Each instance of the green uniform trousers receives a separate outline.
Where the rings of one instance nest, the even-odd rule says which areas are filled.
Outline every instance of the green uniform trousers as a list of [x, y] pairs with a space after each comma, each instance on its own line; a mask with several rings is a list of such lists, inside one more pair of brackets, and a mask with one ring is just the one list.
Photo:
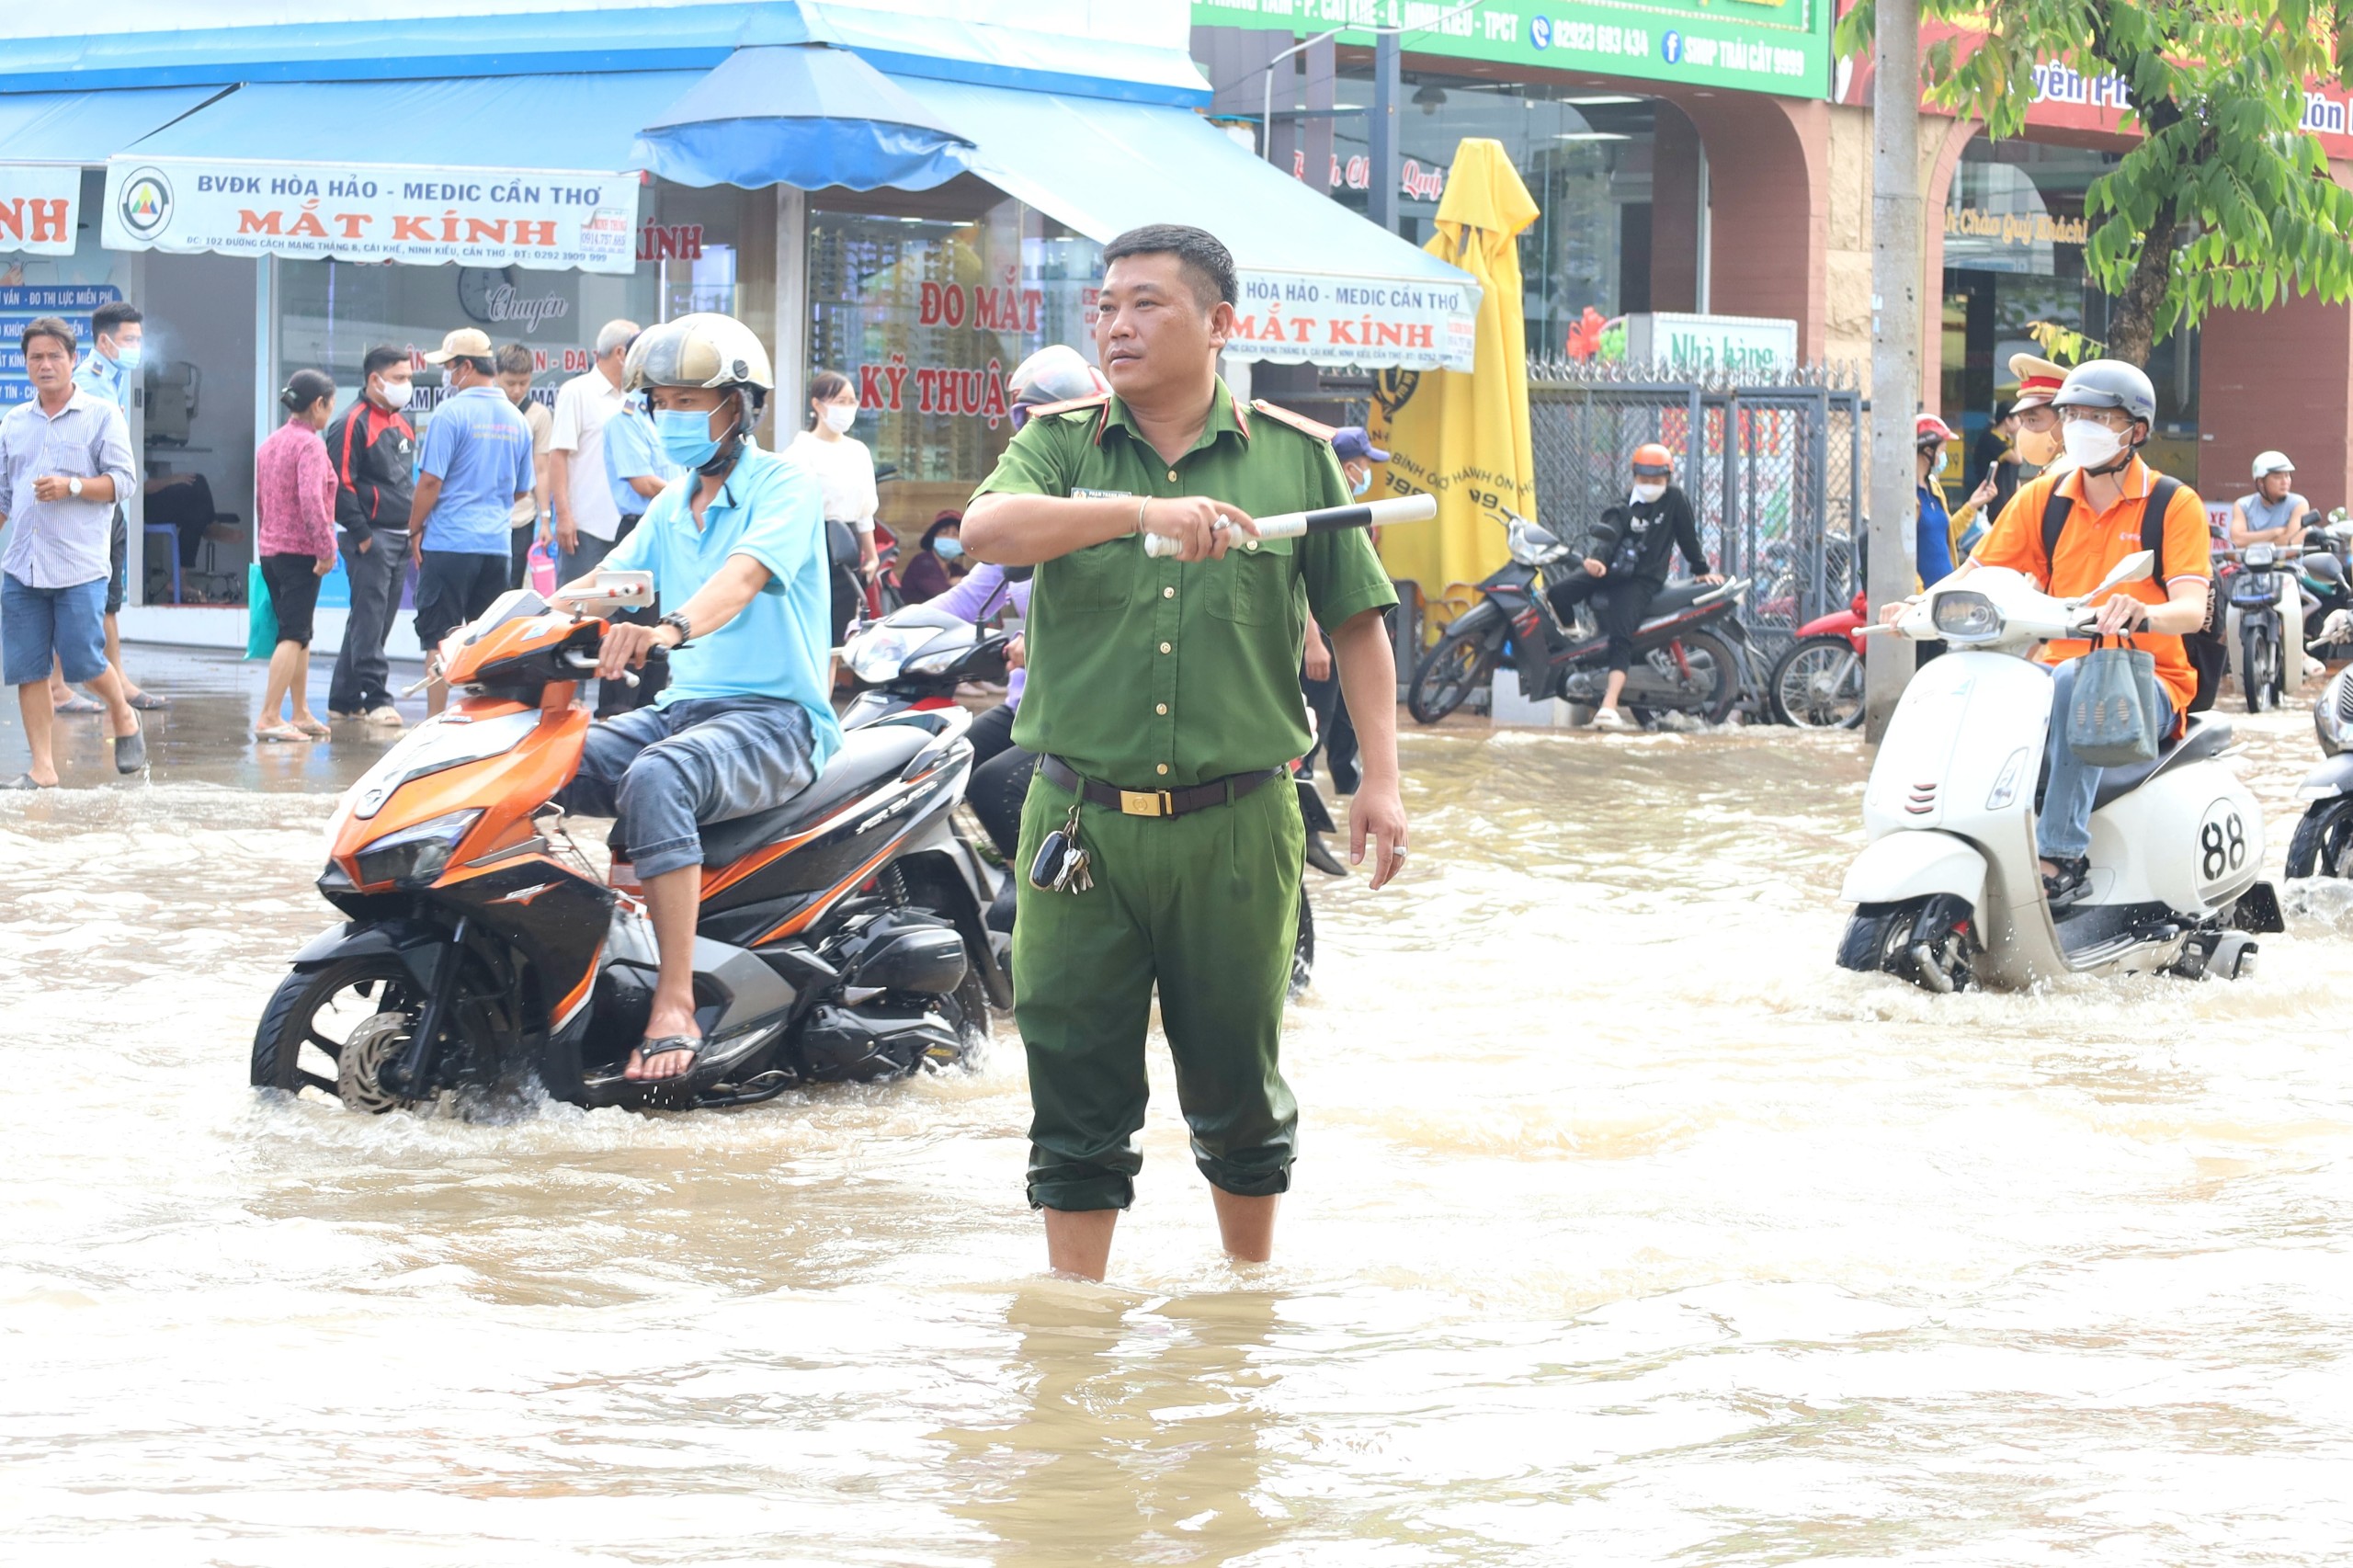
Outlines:
[[1154, 982], [1197, 1165], [1212, 1185], [1242, 1197], [1285, 1192], [1295, 1149], [1296, 1103], [1279, 1069], [1279, 1036], [1295, 940], [1304, 838], [1295, 788], [1279, 777], [1235, 801], [1173, 818], [1140, 818], [1088, 803], [1083, 809], [1079, 838], [1089, 853], [1095, 885], [1084, 893], [1043, 892], [1026, 878], [1042, 839], [1066, 820], [1074, 795], [1035, 777], [1022, 815], [1013, 965], [1017, 1022], [1026, 1045], [1034, 1112], [1027, 1189], [1032, 1205], [1073, 1211], [1126, 1208], [1131, 1203], [1148, 1092], [1144, 1053]]

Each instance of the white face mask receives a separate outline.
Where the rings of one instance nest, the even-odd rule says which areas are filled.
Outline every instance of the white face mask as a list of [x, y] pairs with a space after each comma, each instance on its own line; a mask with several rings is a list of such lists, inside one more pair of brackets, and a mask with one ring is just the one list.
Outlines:
[[1655, 503], [1663, 497], [1667, 486], [1662, 483], [1645, 483], [1635, 484], [1631, 491], [1634, 501], [1640, 504]]
[[2123, 437], [2104, 425], [2090, 420], [2071, 420], [2063, 428], [2063, 439], [2067, 455], [2082, 469], [2096, 471], [2113, 461], [2125, 447]]
[[847, 434], [854, 423], [859, 408], [856, 403], [847, 404], [829, 403], [824, 406], [824, 416], [825, 424], [837, 434]]
[[380, 381], [380, 393], [382, 403], [390, 409], [396, 412], [404, 409], [410, 403], [414, 391], [413, 383], [406, 381], [400, 382]]

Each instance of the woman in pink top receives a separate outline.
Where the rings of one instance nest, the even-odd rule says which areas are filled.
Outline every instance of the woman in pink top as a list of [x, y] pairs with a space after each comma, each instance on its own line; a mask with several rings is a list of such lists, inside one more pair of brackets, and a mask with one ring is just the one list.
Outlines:
[[[258, 447], [256, 462], [256, 551], [277, 619], [278, 639], [271, 657], [265, 697], [254, 737], [264, 743], [298, 742], [326, 737], [330, 732], [308, 708], [309, 650], [320, 581], [337, 563], [333, 518], [338, 481], [321, 433], [331, 417], [336, 387], [325, 373], [306, 369], [294, 373], [279, 399], [290, 416]], [[280, 706], [291, 694], [291, 722], [280, 720]]]

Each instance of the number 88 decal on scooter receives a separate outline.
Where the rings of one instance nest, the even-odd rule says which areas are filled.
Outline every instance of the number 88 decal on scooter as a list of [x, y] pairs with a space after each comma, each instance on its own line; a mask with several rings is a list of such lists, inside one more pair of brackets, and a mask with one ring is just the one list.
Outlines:
[[1890, 973], [1938, 993], [1981, 985], [2015, 990], [2061, 974], [2165, 971], [2191, 978], [2251, 974], [2255, 935], [2282, 928], [2272, 887], [2257, 880], [2263, 850], [2258, 806], [2227, 758], [2232, 728], [2214, 714], [2193, 714], [2150, 762], [2103, 769], [2093, 801], [2086, 892], [2054, 911], [2044, 897], [2036, 841], [2042, 764], [2054, 711], [2054, 680], [2032, 661], [2040, 643], [2084, 636], [2097, 599], [2154, 571], [2148, 551], [2126, 557], [2093, 592], [2071, 600], [2051, 597], [2018, 572], [1982, 566], [1957, 584], [1934, 587], [1895, 621], [1893, 635], [1946, 642], [1948, 654], [1921, 667], [1905, 690], [1871, 771], [1863, 809], [1870, 842], [1847, 872], [1841, 896], [1855, 906], [1837, 956], [1843, 968]]

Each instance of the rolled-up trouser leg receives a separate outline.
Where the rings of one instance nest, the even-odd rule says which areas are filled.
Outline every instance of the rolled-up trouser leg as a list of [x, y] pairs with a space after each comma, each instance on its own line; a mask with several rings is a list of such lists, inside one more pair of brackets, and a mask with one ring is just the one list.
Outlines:
[[1295, 791], [1279, 779], [1230, 804], [1172, 819], [1131, 817], [1090, 804], [1082, 811], [1081, 835], [1092, 860], [1095, 887], [1081, 894], [1040, 892], [1025, 881], [1040, 841], [1067, 817], [1073, 797], [1041, 777], [1032, 782], [1017, 864], [1024, 875], [1015, 937], [1016, 1015], [1029, 1055], [1034, 1113], [1029, 1188], [1032, 1204], [1062, 1210], [1123, 1208], [1131, 1201], [1146, 1096], [1143, 1046], [1154, 979], [1198, 1166], [1217, 1187], [1248, 1197], [1285, 1191], [1295, 1144], [1296, 1106], [1279, 1069], [1279, 1033], [1295, 928], [1304, 838]]
[[699, 824], [740, 818], [779, 805], [813, 780], [813, 735], [809, 715], [799, 704], [784, 699], [739, 698], [687, 701], [626, 714], [608, 722], [614, 727], [654, 715], [665, 720], [670, 733], [646, 745], [627, 764], [615, 795], [620, 826], [637, 873], [643, 880], [701, 863]]

